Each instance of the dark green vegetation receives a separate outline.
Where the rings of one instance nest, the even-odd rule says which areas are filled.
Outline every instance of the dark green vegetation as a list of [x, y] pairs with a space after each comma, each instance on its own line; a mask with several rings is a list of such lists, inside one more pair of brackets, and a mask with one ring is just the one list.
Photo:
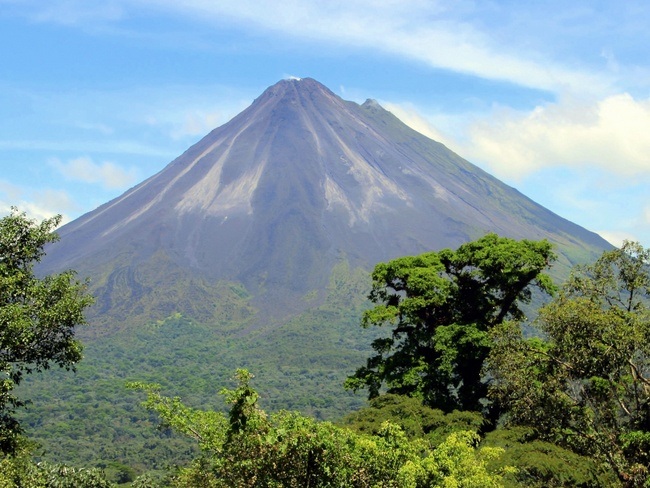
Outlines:
[[506, 418], [509, 424], [532, 426], [537, 437], [552, 441], [607, 464], [626, 486], [647, 486], [650, 482], [650, 253], [635, 243], [627, 243], [620, 249], [607, 252], [593, 265], [577, 267], [558, 297], [541, 311], [539, 326], [546, 340], [524, 340], [516, 324], [505, 324], [495, 334], [496, 346], [490, 359], [490, 371], [496, 374], [490, 394], [508, 413]]
[[37, 223], [13, 207], [11, 213], [0, 220], [0, 483], [3, 488], [75, 487], [102, 488], [110, 485], [99, 470], [75, 469], [43, 463], [37, 465], [29, 458], [30, 443], [24, 436], [23, 427], [16, 416], [17, 409], [27, 404], [13, 393], [25, 376], [33, 372], [40, 373], [55, 365], [70, 371], [81, 358], [82, 345], [74, 337], [75, 326], [85, 324], [84, 311], [93, 300], [86, 292], [86, 284], [78, 282], [70, 271], [37, 279], [32, 268], [44, 255], [44, 245], [57, 239], [53, 231], [60, 221], [60, 216]]
[[[33, 368], [42, 373], [22, 385], [21, 398], [29, 392], [37, 404], [23, 417], [28, 433], [39, 432], [47, 453], [35, 450], [25, 438], [12, 433], [9, 454], [0, 458], [0, 488], [65, 486], [98, 487], [126, 484], [136, 487], [301, 486], [418, 487], [441, 486], [649, 486], [650, 436], [650, 313], [650, 252], [631, 242], [619, 250], [605, 252], [595, 264], [577, 267], [557, 297], [541, 308], [539, 324], [544, 338], [525, 339], [521, 333], [522, 305], [531, 300], [533, 286], [549, 292], [555, 289], [544, 272], [554, 259], [550, 244], [543, 241], [517, 241], [490, 234], [458, 248], [393, 260], [375, 267], [370, 297], [376, 307], [362, 312], [363, 274], [351, 271], [343, 261], [335, 268], [324, 304], [271, 331], [230, 326], [216, 330], [175, 314], [166, 319], [94, 339], [87, 363], [75, 376], [47, 369], [50, 359], [38, 356]], [[49, 303], [48, 313], [12, 314], [2, 326], [7, 338], [18, 337], [17, 350], [38, 336], [40, 317], [67, 319], [55, 302], [58, 288], [25, 303]], [[83, 310], [89, 299], [70, 274], [38, 280], [19, 266], [4, 268], [8, 284], [26, 276], [28, 285], [62, 280], [76, 323], [83, 323]], [[357, 346], [361, 340], [373, 343], [374, 354], [350, 381], [370, 389], [371, 402], [359, 410], [360, 400], [341, 390], [323, 388], [322, 378], [340, 381], [351, 360], [361, 361], [373, 352]], [[42, 238], [28, 262], [38, 259], [43, 240], [53, 238], [48, 221], [39, 226], [18, 213], [5, 219], [4, 236], [26, 227]], [[259, 371], [262, 397], [252, 388], [248, 371], [239, 369], [235, 383], [221, 391], [230, 407], [227, 413], [216, 393], [236, 364]], [[53, 363], [71, 367], [80, 355], [70, 327], [63, 343], [75, 353]], [[28, 356], [17, 356], [4, 367], [8, 377], [15, 368], [29, 368]], [[390, 325], [386, 337], [372, 336], [384, 328], [357, 328], [358, 317], [363, 315], [362, 325]], [[124, 389], [127, 381], [149, 395], [143, 411], [138, 392]], [[248, 297], [237, 285], [220, 284], [245, 303]], [[313, 341], [325, 323], [332, 324], [324, 341]], [[241, 354], [242, 341], [260, 354]], [[321, 420], [347, 415], [337, 425]], [[160, 394], [160, 377], [171, 398]], [[312, 363], [306, 368], [300, 353], [305, 353]], [[88, 467], [69, 468], [51, 461]], [[32, 331], [24, 336], [9, 333], [20, 330]], [[20, 404], [12, 395], [10, 409]]]
[[[531, 297], [526, 290], [535, 279], [546, 291], [553, 288], [541, 272], [553, 257], [547, 243], [518, 242], [490, 235], [458, 249], [377, 265], [372, 296], [383, 302], [364, 316], [381, 318], [380, 324], [391, 323], [398, 330], [414, 331], [435, 324], [412, 350], [427, 350], [426, 336], [435, 338], [438, 328], [451, 325], [474, 332], [477, 323], [490, 323], [479, 345], [462, 339], [432, 347], [433, 352], [469, 346], [481, 354], [481, 361], [470, 362], [483, 389], [468, 410], [448, 409], [449, 401], [434, 403], [425, 396], [431, 386], [412, 388], [414, 377], [426, 381], [427, 361], [437, 366], [435, 354], [402, 356], [399, 372], [409, 383], [392, 374], [380, 378], [369, 407], [345, 418], [343, 429], [282, 411], [269, 417], [257, 407], [258, 394], [250, 388], [248, 372], [239, 371], [240, 388], [224, 392], [232, 405], [229, 417], [216, 412], [202, 412], [187, 408], [177, 399], [163, 398], [153, 386], [139, 385], [150, 393], [146, 406], [159, 414], [166, 425], [197, 439], [202, 455], [169, 482], [175, 486], [245, 486], [447, 486], [649, 486], [648, 462], [650, 385], [648, 344], [650, 321], [647, 304], [650, 293], [650, 252], [628, 242], [622, 249], [607, 252], [593, 265], [577, 267], [559, 295], [541, 309], [540, 322], [546, 338], [522, 339], [521, 325], [504, 319], [524, 319], [517, 304]], [[491, 399], [500, 415], [496, 425], [477, 411]], [[476, 302], [483, 314], [463, 323], [463, 312], [467, 300]], [[452, 397], [465, 385], [446, 376], [448, 394]], [[455, 293], [463, 290], [456, 280], [477, 294], [461, 301]], [[382, 382], [405, 396], [379, 393]], [[444, 457], [441, 453], [459, 455], [461, 445], [466, 449], [464, 459]], [[505, 449], [500, 456], [484, 455], [495, 447]], [[454, 478], [479, 473], [480, 481]], [[431, 304], [447, 313], [440, 315], [425, 308]], [[480, 451], [473, 452], [470, 447], [482, 439]], [[399, 336], [391, 345], [410, 342]], [[445, 407], [447, 411], [429, 408], [428, 403]], [[378, 372], [386, 371], [385, 364], [378, 363]]]
[[378, 305], [363, 314], [362, 326], [392, 326], [391, 337], [376, 339], [372, 344], [376, 354], [346, 382], [351, 389], [368, 388], [370, 398], [377, 397], [383, 384], [388, 392], [417, 397], [426, 405], [449, 412], [456, 410], [481, 411], [486, 409], [487, 380], [483, 375], [483, 364], [491, 348], [490, 331], [507, 319], [522, 320], [524, 315], [520, 307], [531, 300], [533, 285], [550, 294], [554, 288], [550, 278], [542, 272], [549, 268], [555, 257], [548, 242], [518, 241], [489, 234], [476, 241], [461, 245], [456, 251], [447, 249], [414, 257], [405, 257], [377, 265], [372, 275], [373, 285], [369, 298]]
[[43, 445], [45, 459], [82, 466], [101, 466], [108, 470], [115, 461], [131, 467], [138, 473], [153, 469], [161, 472], [171, 465], [189, 460], [195, 453], [191, 443], [167, 430], [157, 432], [155, 419], [139, 407], [140, 396], [123, 388], [127, 381], [159, 382], [167, 393], [181, 397], [189, 406], [226, 410], [217, 393], [223, 386], [229, 385], [233, 370], [239, 366], [255, 371], [260, 390], [262, 406], [270, 411], [282, 409], [297, 410], [319, 419], [335, 419], [363, 405], [363, 398], [343, 389], [344, 377], [369, 355], [374, 331], [362, 331], [358, 325], [368, 291], [368, 275], [364, 272], [350, 270], [344, 261], [335, 267], [324, 304], [270, 330], [255, 329], [242, 333], [244, 325], [233, 320], [223, 322], [223, 327], [200, 324], [179, 315], [137, 327], [125, 326], [124, 330], [85, 340], [84, 358], [74, 376], [51, 370], [42, 376], [31, 377], [20, 394], [34, 401], [21, 416], [30, 436]]
[[503, 448], [504, 452], [496, 459], [489, 462], [488, 467], [494, 471], [510, 466], [516, 467], [516, 471], [509, 472], [502, 480], [505, 487], [533, 487], [566, 486], [580, 487], [597, 486], [613, 486], [617, 484], [615, 475], [604, 470], [597, 462], [556, 445], [535, 438], [529, 428], [521, 427], [499, 428], [486, 433], [484, 419], [478, 412], [456, 411], [448, 413], [425, 406], [416, 398], [390, 394], [386, 394], [369, 401], [368, 406], [346, 416], [341, 423], [347, 427], [360, 432], [377, 435], [386, 421], [400, 427], [409, 438], [423, 438], [435, 447], [443, 442], [451, 433], [468, 431], [483, 433], [479, 446]]
[[66, 272], [38, 279], [33, 272], [33, 266], [44, 256], [44, 245], [57, 239], [53, 231], [60, 221], [60, 216], [37, 223], [13, 208], [11, 214], [0, 220], [0, 453], [11, 453], [18, 449], [22, 428], [15, 416], [16, 409], [25, 403], [13, 394], [15, 387], [20, 384], [26, 374], [44, 371], [54, 365], [70, 370], [82, 357], [80, 343], [74, 339], [74, 327], [85, 323], [83, 312], [93, 300], [86, 294], [85, 285], [75, 280], [74, 273]]
[[43, 462], [36, 464], [25, 454], [15, 456], [10, 456], [0, 459], [0, 487], [5, 488], [111, 488], [115, 485], [106, 480], [103, 472], [99, 469], [72, 468], [67, 466]]

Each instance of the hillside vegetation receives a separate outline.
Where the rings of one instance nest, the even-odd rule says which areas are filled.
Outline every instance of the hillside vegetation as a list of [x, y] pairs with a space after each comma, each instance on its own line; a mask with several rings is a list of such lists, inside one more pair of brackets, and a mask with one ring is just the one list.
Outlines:
[[[71, 322], [84, 323], [77, 312], [71, 318], [54, 302], [43, 312], [20, 315], [17, 310], [37, 310], [43, 300], [27, 293], [41, 286], [30, 278], [31, 262], [40, 258], [44, 242], [54, 237], [47, 227], [15, 214], [2, 220], [2, 278], [15, 285], [0, 304], [5, 376], [1, 419], [3, 439], [0, 461], [0, 487], [108, 486], [243, 487], [359, 486], [364, 487], [616, 486], [635, 487], [650, 486], [650, 252], [634, 242], [604, 253], [595, 263], [576, 267], [559, 290], [545, 274], [555, 258], [551, 246], [543, 241], [521, 241], [489, 235], [459, 247], [381, 263], [374, 269], [369, 296], [375, 307], [366, 309], [363, 273], [340, 261], [332, 275], [327, 301], [277, 328], [249, 329], [245, 323], [217, 329], [176, 314], [140, 327], [128, 327], [92, 341], [77, 374], [49, 370], [49, 364], [70, 367], [80, 359], [78, 343], [64, 332], [64, 357], [41, 348], [41, 327], [55, 332], [60, 317], [67, 331]], [[533, 287], [555, 295], [540, 311], [539, 333], [527, 339], [522, 332], [523, 304], [531, 301]], [[61, 298], [79, 311], [88, 303], [82, 287], [67, 274], [59, 286], [72, 286], [73, 296], [49, 290], [47, 301]], [[349, 388], [366, 390], [369, 404], [341, 388], [347, 370]], [[39, 373], [26, 382], [11, 372]], [[19, 416], [15, 409], [31, 398], [33, 404]], [[43, 283], [59, 283], [60, 277], [45, 277]], [[42, 440], [43, 448], [35, 448], [32, 440]], [[251, 350], [242, 355], [242, 340]], [[259, 372], [253, 385], [250, 371]], [[300, 362], [305, 352], [311, 363]]]

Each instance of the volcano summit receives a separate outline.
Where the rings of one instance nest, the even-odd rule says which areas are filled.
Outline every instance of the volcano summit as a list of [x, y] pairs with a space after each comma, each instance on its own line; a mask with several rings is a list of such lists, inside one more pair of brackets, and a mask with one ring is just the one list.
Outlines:
[[159, 172], [119, 197], [59, 229], [62, 241], [49, 248], [43, 271], [71, 268], [92, 279], [92, 289], [98, 299], [95, 315], [107, 320], [133, 321], [159, 319], [176, 312], [203, 322], [219, 319], [214, 310], [224, 292], [223, 284], [240, 288], [251, 296], [249, 313], [282, 318], [322, 300], [334, 266], [343, 259], [353, 268], [370, 269], [375, 263], [404, 255], [455, 246], [491, 231], [512, 238], [548, 239], [556, 245], [565, 265], [599, 253], [609, 245], [597, 235], [559, 217], [432, 140], [411, 129], [371, 99], [361, 105], [343, 100], [312, 78], [282, 80], [265, 91], [253, 104], [226, 124], [214, 130]]

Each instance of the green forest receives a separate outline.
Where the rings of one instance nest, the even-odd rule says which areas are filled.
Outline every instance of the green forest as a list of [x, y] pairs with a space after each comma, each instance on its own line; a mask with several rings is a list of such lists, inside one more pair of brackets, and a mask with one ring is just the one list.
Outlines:
[[[562, 283], [555, 283], [549, 274], [557, 255], [547, 241], [516, 240], [489, 234], [459, 247], [378, 263], [364, 288], [365, 275], [342, 265], [334, 270], [328, 302], [279, 333], [272, 343], [263, 335], [250, 335], [258, 351], [280, 344], [319, 348], [308, 341], [312, 331], [338, 321], [355, 326], [329, 330], [335, 347], [323, 349], [309, 369], [289, 361], [279, 368], [228, 347], [228, 341], [243, 340], [235, 334], [224, 338], [221, 362], [198, 364], [215, 330], [177, 314], [130, 331], [128, 335], [98, 338], [84, 350], [80, 335], [87, 328], [85, 312], [93, 301], [86, 282], [71, 271], [39, 278], [33, 271], [48, 243], [55, 240], [59, 217], [37, 222], [15, 209], [0, 224], [0, 487], [457, 487], [650, 486], [650, 252], [634, 241], [604, 252], [595, 262], [576, 266]], [[358, 361], [336, 391], [319, 392], [319, 401], [304, 409], [323, 376], [339, 377], [345, 349], [352, 348]], [[29, 412], [39, 396], [61, 423], [75, 424], [72, 438], [65, 438], [51, 426], [41, 426], [38, 412]], [[94, 431], [84, 413], [70, 410], [76, 399], [93, 406], [92, 417], [116, 432]], [[171, 365], [150, 339], [163, 336], [179, 359]], [[74, 378], [92, 378], [104, 387], [92, 393], [74, 387]], [[201, 394], [213, 378], [232, 377], [220, 391], [211, 391], [209, 401]], [[47, 438], [72, 460], [64, 463], [43, 449]], [[140, 370], [137, 378], [121, 376], [118, 361]], [[130, 341], [130, 355], [122, 354], [118, 341]], [[272, 395], [281, 378], [292, 387]], [[340, 316], [340, 304], [352, 300], [355, 305]], [[283, 400], [263, 403], [266, 396]]]

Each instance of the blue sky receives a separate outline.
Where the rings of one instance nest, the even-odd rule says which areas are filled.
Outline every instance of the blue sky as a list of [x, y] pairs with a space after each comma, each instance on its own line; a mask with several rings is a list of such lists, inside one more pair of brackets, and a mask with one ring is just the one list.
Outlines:
[[591, 0], [528, 2], [504, 0], [401, 0], [255, 1], [183, 0], [0, 0], [0, 213], [15, 205], [38, 218], [61, 212], [67, 221], [93, 209], [158, 171], [213, 128], [224, 123], [251, 103], [265, 88], [288, 76], [316, 78], [345, 99], [361, 102], [372, 97], [419, 131], [429, 135], [551, 210], [619, 244], [626, 237], [650, 246], [650, 55], [650, 3], [645, 0]]

